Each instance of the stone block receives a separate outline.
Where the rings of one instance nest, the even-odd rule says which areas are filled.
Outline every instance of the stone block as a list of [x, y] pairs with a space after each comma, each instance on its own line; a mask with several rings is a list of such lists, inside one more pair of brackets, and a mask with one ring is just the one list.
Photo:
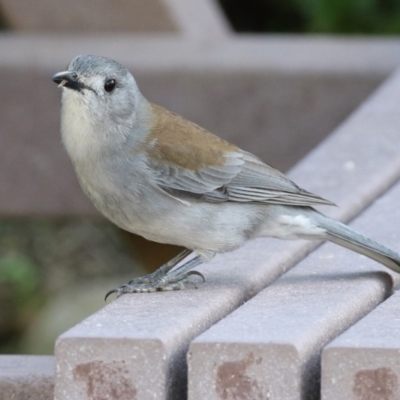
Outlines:
[[[207, 399], [283, 399], [319, 399], [320, 357], [321, 350], [327, 343], [381, 303], [393, 290], [393, 279], [397, 287], [400, 281], [399, 276], [367, 258], [329, 243], [315, 251], [293, 269], [234, 312], [202, 334], [191, 343], [188, 356], [189, 372], [189, 400], [204, 399], [207, 392]], [[374, 193], [373, 186], [377, 188], [390, 176], [392, 184], [399, 178], [400, 160], [393, 157], [379, 179], [372, 178], [376, 165], [371, 160], [377, 160], [372, 154], [359, 164], [363, 157], [356, 150], [356, 142], [349, 143], [359, 135], [359, 149], [363, 149], [365, 145], [376, 151], [382, 143], [380, 133], [387, 132], [392, 138], [387, 143], [386, 153], [396, 136], [400, 139], [396, 126], [399, 122], [396, 104], [399, 100], [400, 74], [397, 74], [384, 85], [339, 129], [322, 145], [317, 148], [296, 167], [291, 175], [298, 183], [308, 175], [297, 176], [307, 170], [310, 177], [317, 172], [326, 176], [318, 181], [327, 188], [337, 184], [337, 178], [347, 187], [337, 187], [332, 197], [340, 196], [351, 204], [341, 217], [351, 218], [347, 211], [358, 209]], [[352, 224], [356, 229], [399, 252], [399, 235], [398, 231], [400, 183], [370, 207]], [[353, 190], [361, 181], [367, 185], [356, 195]], [[329, 177], [328, 164], [336, 167]], [[345, 399], [350, 398], [344, 395], [330, 398]], [[331, 152], [323, 157], [323, 151], [329, 148]], [[319, 171], [318, 165], [323, 166], [324, 172]], [[331, 374], [327, 371], [327, 380]]]
[[[329, 243], [311, 254], [294, 268], [231, 314], [194, 340], [191, 345], [188, 356], [189, 374], [189, 400], [206, 399], [212, 400], [242, 398], [249, 399], [301, 399], [305, 400], [320, 399], [320, 354], [325, 344], [341, 333], [384, 301], [400, 283], [400, 277], [371, 260]], [[390, 247], [399, 249], [398, 222], [400, 218], [397, 202], [400, 192], [400, 185], [378, 200], [351, 225]], [[355, 380], [354, 366], [345, 352], [337, 346], [329, 349], [324, 380], [328, 383], [327, 392], [332, 394], [326, 399], [358, 399], [348, 388]], [[379, 327], [389, 334], [394, 326], [392, 322], [386, 328], [382, 319]], [[354, 342], [362, 348], [362, 332], [353, 336]], [[366, 361], [364, 349], [359, 349], [359, 357]], [[393, 357], [399, 365], [399, 355]], [[374, 331], [364, 329], [365, 333]], [[346, 391], [341, 389], [346, 384]]]
[[[109, 395], [116, 393], [123, 399], [135, 396], [135, 400], [160, 399], [184, 399], [186, 394], [187, 374], [185, 357], [190, 341], [211, 325], [241, 305], [244, 300], [260, 290], [262, 286], [272, 281], [297, 259], [304, 257], [307, 249], [299, 244], [288, 253], [270, 254], [271, 264], [268, 268], [264, 260], [266, 256], [263, 241], [255, 241], [243, 249], [222, 257], [217, 257], [216, 261], [200, 269], [206, 276], [207, 284], [201, 284], [198, 290], [193, 289], [177, 292], [160, 292], [149, 294], [125, 295], [114, 301], [103, 309], [60, 336], [56, 344], [57, 374], [55, 396], [56, 400], [79, 400], [95, 398], [100, 392]], [[251, 264], [253, 271], [251, 275], [247, 273]]]
[[323, 400], [332, 400], [340, 398], [348, 400], [394, 400], [400, 398], [400, 321], [398, 317], [398, 312], [400, 305], [400, 293], [398, 292], [357, 323], [334, 340], [322, 352], [322, 372], [321, 383]]

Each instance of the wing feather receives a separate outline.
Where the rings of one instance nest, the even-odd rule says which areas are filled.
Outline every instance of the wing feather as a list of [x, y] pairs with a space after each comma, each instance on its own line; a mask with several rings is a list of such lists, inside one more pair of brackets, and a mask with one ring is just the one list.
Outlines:
[[300, 188], [279, 171], [264, 163], [256, 157], [246, 152], [234, 152], [227, 155], [225, 164], [218, 166], [203, 167], [198, 172], [175, 166], [171, 166], [160, 168], [159, 164], [153, 162], [151, 166], [157, 173], [157, 183], [163, 190], [176, 197], [189, 198], [212, 202], [251, 202], [286, 205], [308, 206], [315, 205], [333, 205], [333, 203]]
[[227, 201], [236, 202], [250, 202], [307, 206], [319, 204], [331, 205], [334, 204], [300, 188], [283, 174], [254, 156], [221, 139], [195, 124], [156, 105], [151, 104], [153, 126], [150, 134], [143, 145], [148, 157], [149, 166], [156, 174], [156, 182], [158, 186], [171, 195], [181, 199], [191, 199], [200, 201], [217, 202]]

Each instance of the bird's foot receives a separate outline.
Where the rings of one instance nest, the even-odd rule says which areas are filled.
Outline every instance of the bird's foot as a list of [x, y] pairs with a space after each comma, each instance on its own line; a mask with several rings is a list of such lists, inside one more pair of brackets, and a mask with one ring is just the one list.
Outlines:
[[199, 271], [190, 271], [176, 276], [167, 274], [160, 277], [156, 270], [156, 273], [150, 274], [143, 277], [136, 278], [121, 286], [108, 292], [106, 298], [112, 293], [116, 293], [118, 297], [126, 293], [142, 293], [159, 291], [180, 290], [185, 289], [185, 284], [192, 284], [196, 289], [197, 287], [190, 277], [195, 275], [201, 277], [204, 283], [205, 279], [204, 277]]
[[195, 276], [201, 277], [204, 283], [205, 279], [204, 277], [199, 271], [190, 271], [190, 269], [201, 263], [200, 257], [195, 257], [173, 271], [172, 268], [190, 253], [189, 251], [184, 251], [172, 260], [165, 264], [160, 268], [154, 272], [145, 276], [134, 279], [116, 289], [111, 290], [106, 294], [105, 299], [106, 300], [110, 294], [116, 293], [117, 297], [127, 293], [143, 293], [159, 291], [178, 290], [185, 289], [185, 284], [190, 284], [197, 288], [197, 287], [190, 277]]

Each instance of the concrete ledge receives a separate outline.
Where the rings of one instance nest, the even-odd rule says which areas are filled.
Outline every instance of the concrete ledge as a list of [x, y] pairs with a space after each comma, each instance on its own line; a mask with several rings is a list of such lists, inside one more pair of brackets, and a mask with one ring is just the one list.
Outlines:
[[0, 358], [0, 400], [53, 400], [54, 392], [54, 380], [55, 366], [54, 357], [48, 356], [8, 356], [2, 355]]
[[[400, 304], [400, 293], [397, 293], [352, 327], [337, 338], [324, 349], [322, 356], [322, 400], [331, 400], [343, 398], [350, 400], [371, 399], [400, 399], [400, 322], [398, 316]], [[398, 203], [400, 191], [398, 187], [396, 199], [392, 197], [392, 204]], [[399, 217], [398, 211], [395, 216]]]
[[[400, 283], [400, 276], [367, 258], [330, 244], [321, 247], [310, 255], [293, 269], [234, 312], [197, 338], [191, 344], [188, 356], [189, 372], [189, 400], [232, 398], [261, 398], [267, 394], [273, 399], [319, 399], [320, 357], [323, 346], [375, 308], [391, 294], [394, 280], [397, 287]], [[373, 370], [383, 365], [391, 368], [397, 362], [397, 367], [391, 373], [396, 381], [400, 368], [398, 351], [392, 351], [392, 361], [384, 361], [388, 349], [383, 349], [380, 355], [374, 347], [368, 355], [365, 351], [372, 334], [380, 343], [393, 344], [392, 348], [396, 348], [396, 340], [392, 337], [400, 325], [393, 317], [394, 306], [386, 314], [387, 326], [383, 317], [377, 321], [366, 316], [369, 326], [361, 322], [350, 329], [351, 335], [346, 332], [324, 351], [324, 392], [327, 399], [376, 399], [365, 395], [368, 383], [364, 382], [364, 397], [357, 397], [353, 389], [355, 380], [362, 385], [355, 377], [360, 370]], [[400, 211], [397, 204], [400, 194], [400, 183], [395, 188], [378, 200], [350, 225], [394, 249], [399, 250], [399, 231]], [[361, 349], [351, 349], [350, 337], [354, 346]], [[387, 332], [380, 337], [378, 331]], [[370, 315], [376, 315], [379, 308]]]
[[[123, 387], [129, 376], [129, 393], [135, 393], [138, 399], [165, 399], [184, 398], [186, 387], [186, 370], [185, 357], [190, 341], [243, 303], [290, 268], [315, 247], [315, 243], [277, 241], [260, 239], [252, 242], [240, 250], [221, 256], [216, 257], [215, 261], [198, 269], [205, 274], [207, 282], [198, 289], [181, 292], [127, 295], [120, 298], [62, 335], [56, 345], [57, 370], [56, 387], [56, 400], [72, 400], [89, 399], [87, 390], [92, 378], [102, 382], [101, 389], [107, 393], [117, 386]], [[400, 124], [400, 116], [396, 108], [400, 101], [400, 74], [397, 74], [382, 87], [356, 114], [323, 144], [314, 151], [289, 174], [308, 189], [338, 202], [342, 207], [331, 212], [344, 220], [353, 217], [395, 182], [400, 177], [400, 161], [397, 150], [400, 144], [397, 128]], [[381, 301], [387, 288], [381, 281], [372, 279], [372, 286], [376, 285], [377, 294], [375, 303]]]
[[0, 185], [3, 189], [0, 193], [0, 214], [10, 216], [51, 215], [94, 215], [96, 211], [81, 192], [68, 159], [60, 143], [59, 124], [59, 92], [49, 78], [53, 73], [65, 67], [72, 57], [81, 53], [102, 54], [117, 59], [133, 71], [145, 96], [187, 117], [244, 148], [255, 153], [277, 168], [286, 170], [301, 158], [327, 135], [387, 76], [400, 61], [400, 41], [388, 39], [366, 40], [305, 37], [246, 37], [211, 42], [169, 38], [139, 37], [134, 35], [77, 36], [15, 35], [0, 35], [0, 55], [0, 71], [3, 78], [0, 88], [0, 147], [7, 149], [0, 161]]
[[[319, 397], [319, 355], [324, 345], [384, 300], [393, 288], [386, 269], [366, 258], [330, 244], [322, 247], [309, 256], [296, 267], [243, 306], [201, 335], [191, 344], [188, 358], [189, 368], [189, 399], [203, 399], [206, 387], [209, 399], [240, 396], [255, 399], [261, 393], [269, 393], [272, 398], [314, 399]], [[318, 175], [318, 181], [321, 185], [319, 193], [334, 191], [330, 197], [340, 204], [344, 201], [352, 206], [345, 209], [332, 209], [331, 214], [348, 219], [352, 217], [346, 212], [363, 209], [383, 188], [382, 184], [387, 185], [388, 179], [393, 183], [399, 179], [400, 161], [389, 148], [398, 148], [400, 137], [398, 130], [400, 120], [397, 105], [400, 100], [400, 73], [391, 78], [327, 140], [300, 163], [290, 175], [301, 185], [307, 185], [306, 177]], [[400, 218], [398, 203], [400, 185], [378, 201], [355, 222], [355, 228], [399, 251], [398, 222]], [[385, 168], [378, 159], [380, 155], [389, 155], [390, 160]], [[368, 184], [357, 194], [353, 191], [361, 181]], [[380, 178], [375, 174], [377, 165], [382, 167]], [[336, 392], [336, 399], [349, 398]], [[337, 179], [342, 180], [343, 186], [337, 186]], [[367, 155], [366, 148], [376, 153]]]

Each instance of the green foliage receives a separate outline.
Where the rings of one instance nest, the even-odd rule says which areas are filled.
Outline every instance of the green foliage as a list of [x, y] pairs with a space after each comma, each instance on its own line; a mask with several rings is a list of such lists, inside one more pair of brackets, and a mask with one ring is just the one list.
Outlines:
[[306, 19], [306, 32], [331, 33], [345, 33], [394, 34], [400, 33], [400, 0], [293, 0], [294, 6], [299, 9]]
[[353, 34], [400, 34], [400, 0], [245, 0], [219, 0], [221, 5], [231, 22], [234, 29], [239, 32], [279, 32]]
[[21, 304], [25, 303], [27, 299], [29, 299], [36, 290], [38, 282], [38, 275], [37, 270], [29, 258], [19, 254], [9, 254], [0, 258], [0, 283], [4, 285], [11, 285], [15, 293], [16, 300]]

